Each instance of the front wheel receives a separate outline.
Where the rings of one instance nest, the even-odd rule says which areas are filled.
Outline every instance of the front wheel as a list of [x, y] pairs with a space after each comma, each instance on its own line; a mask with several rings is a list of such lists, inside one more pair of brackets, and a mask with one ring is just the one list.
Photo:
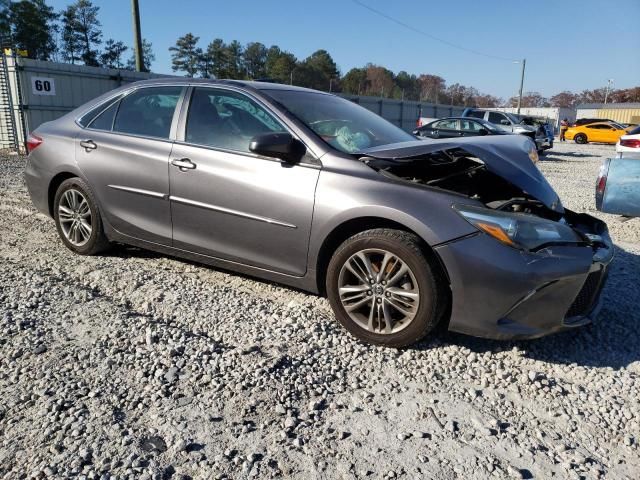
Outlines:
[[584, 134], [577, 134], [574, 138], [575, 143], [580, 144], [584, 144], [588, 143], [588, 140], [586, 135]]
[[344, 242], [335, 253], [329, 264], [326, 283], [328, 298], [338, 321], [351, 333], [358, 338], [369, 343], [399, 348], [415, 343], [434, 329], [442, 318], [447, 304], [446, 290], [438, 268], [433, 260], [425, 256], [419, 238], [410, 233], [387, 229], [374, 229], [357, 234]]

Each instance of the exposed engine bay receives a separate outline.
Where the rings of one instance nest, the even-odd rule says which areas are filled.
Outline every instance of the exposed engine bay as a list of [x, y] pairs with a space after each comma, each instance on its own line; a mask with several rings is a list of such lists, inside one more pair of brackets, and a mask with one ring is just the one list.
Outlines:
[[550, 210], [542, 203], [508, 181], [488, 169], [483, 161], [459, 148], [431, 153], [414, 159], [404, 159], [400, 161], [371, 158], [364, 160], [367, 164], [389, 178], [458, 193], [481, 202], [492, 209], [508, 212], [528, 213], [547, 219], [558, 221], [562, 218], [562, 214]]

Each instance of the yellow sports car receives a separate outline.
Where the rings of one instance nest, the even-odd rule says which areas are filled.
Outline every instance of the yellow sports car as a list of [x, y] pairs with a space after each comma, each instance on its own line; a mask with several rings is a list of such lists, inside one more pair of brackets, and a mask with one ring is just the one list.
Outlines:
[[568, 140], [572, 139], [579, 144], [585, 144], [589, 142], [594, 142], [616, 144], [620, 137], [627, 133], [624, 127], [614, 122], [597, 122], [584, 125], [571, 127], [566, 132], [564, 137]]

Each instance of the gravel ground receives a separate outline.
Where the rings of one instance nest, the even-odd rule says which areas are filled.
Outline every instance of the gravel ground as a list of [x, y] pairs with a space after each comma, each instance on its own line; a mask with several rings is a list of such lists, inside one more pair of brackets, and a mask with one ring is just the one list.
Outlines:
[[[282, 287], [131, 248], [118, 247], [107, 255], [87, 258], [73, 255], [58, 240], [52, 220], [34, 211], [22, 182], [23, 158], [3, 155], [0, 166], [0, 478], [134, 478], [138, 479], [263, 478], [337, 479], [368, 478], [638, 478], [640, 474], [640, 318], [637, 311], [640, 300], [640, 220], [624, 221], [605, 215], [618, 249], [605, 294], [606, 304], [596, 325], [530, 342], [494, 342], [446, 333], [401, 352], [357, 343], [335, 323], [326, 300]], [[614, 152], [612, 147], [566, 143], [545, 156], [540, 165], [569, 208], [594, 213], [594, 183], [602, 157]]]

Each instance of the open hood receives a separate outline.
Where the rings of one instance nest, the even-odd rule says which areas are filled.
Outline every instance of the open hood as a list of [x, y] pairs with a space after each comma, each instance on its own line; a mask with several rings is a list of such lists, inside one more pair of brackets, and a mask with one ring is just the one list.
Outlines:
[[426, 161], [430, 161], [427, 155], [451, 150], [462, 150], [482, 161], [490, 172], [496, 174], [541, 202], [548, 208], [562, 214], [564, 210], [557, 194], [536, 166], [533, 161], [537, 156], [535, 147], [530, 139], [521, 135], [501, 135], [499, 136], [467, 137], [458, 139], [427, 140], [419, 140], [385, 145], [366, 149], [356, 153], [356, 155], [388, 161], [392, 163], [414, 162], [424, 156]]

